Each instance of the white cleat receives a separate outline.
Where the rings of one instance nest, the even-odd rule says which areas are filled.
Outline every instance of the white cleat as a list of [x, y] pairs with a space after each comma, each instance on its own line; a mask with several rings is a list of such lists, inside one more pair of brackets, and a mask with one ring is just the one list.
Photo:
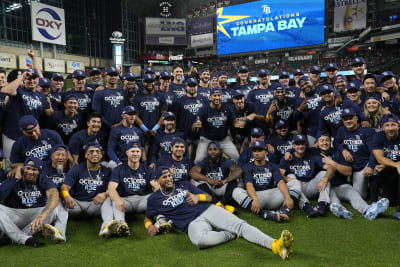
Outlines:
[[44, 224], [43, 226], [42, 233], [45, 238], [49, 240], [53, 241], [57, 243], [62, 243], [66, 241], [64, 237], [61, 234], [59, 230], [55, 227], [49, 224]]

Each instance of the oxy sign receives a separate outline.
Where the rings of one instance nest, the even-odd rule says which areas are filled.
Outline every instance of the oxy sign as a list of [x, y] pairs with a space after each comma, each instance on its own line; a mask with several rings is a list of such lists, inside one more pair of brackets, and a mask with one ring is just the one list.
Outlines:
[[31, 2], [31, 14], [32, 36], [32, 40], [43, 42], [62, 45], [66, 45], [65, 18], [64, 9], [59, 8], [44, 4], [36, 2]]

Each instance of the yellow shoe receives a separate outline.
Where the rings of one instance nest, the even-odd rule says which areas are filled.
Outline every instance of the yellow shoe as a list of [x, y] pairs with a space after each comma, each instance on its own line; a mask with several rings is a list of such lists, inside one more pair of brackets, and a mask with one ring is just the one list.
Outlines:
[[215, 205], [219, 207], [224, 208], [224, 206], [220, 201], [215, 204]]
[[283, 230], [279, 239], [274, 239], [272, 243], [272, 249], [273, 253], [279, 255], [284, 260], [289, 258], [292, 252], [291, 247], [294, 241], [294, 238], [292, 234], [287, 230]]
[[53, 241], [57, 243], [62, 243], [66, 241], [64, 237], [61, 234], [59, 230], [55, 227], [49, 224], [44, 224], [43, 226], [42, 233], [45, 238], [49, 240]]
[[234, 213], [235, 209], [235, 207], [229, 205], [225, 205], [224, 208], [226, 210], [231, 213]]
[[102, 231], [101, 230], [100, 236], [106, 238], [111, 237], [111, 236], [116, 234], [117, 232], [117, 230], [120, 224], [120, 221], [116, 220], [114, 220], [106, 224]]

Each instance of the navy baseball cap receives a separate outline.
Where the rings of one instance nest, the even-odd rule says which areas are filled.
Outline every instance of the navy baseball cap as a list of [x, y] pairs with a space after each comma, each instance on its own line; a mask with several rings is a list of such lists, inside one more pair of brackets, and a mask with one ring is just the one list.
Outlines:
[[324, 131], [321, 131], [317, 134], [316, 139], [320, 139], [318, 138], [325, 136], [330, 137], [330, 134], [328, 132]]
[[0, 149], [0, 158], [4, 158], [4, 153], [2, 149]]
[[185, 140], [180, 137], [179, 137], [174, 140], [173, 141], [171, 144], [172, 146], [176, 144], [184, 144], [186, 147], [186, 143]]
[[218, 77], [221, 76], [228, 76], [228, 72], [224, 71], [220, 71], [219, 73], [218, 71]]
[[75, 93], [71, 92], [66, 93], [63, 97], [63, 102], [65, 102], [69, 100], [73, 99], [78, 101], [78, 97]]
[[357, 57], [353, 59], [352, 60], [351, 65], [361, 64], [365, 64], [366, 63], [363, 57]]
[[275, 125], [275, 129], [282, 127], [287, 127], [288, 125], [287, 121], [283, 120], [278, 120]]
[[32, 75], [38, 77], [38, 71], [37, 73], [36, 69], [26, 69], [24, 72], [32, 73]]
[[336, 76], [333, 78], [333, 83], [335, 83], [340, 80], [347, 81], [347, 79], [345, 75], [340, 74]]
[[300, 134], [296, 134], [298, 135], [293, 136], [292, 142], [294, 143], [303, 142], [307, 142], [307, 140], [305, 136], [306, 135]]
[[171, 174], [170, 170], [169, 168], [171, 167], [165, 166], [158, 166], [155, 171], [155, 178], [157, 179], [164, 175], [165, 174]]
[[319, 94], [323, 94], [321, 93], [328, 91], [334, 92], [335, 91], [332, 85], [330, 84], [324, 84], [319, 86], [318, 85], [319, 93]]
[[204, 68], [200, 70], [199, 74], [201, 74], [205, 72], [209, 72], [211, 71], [207, 68]]
[[47, 78], [40, 78], [39, 81], [39, 86], [42, 87], [46, 86], [50, 86], [51, 83], [49, 79]]
[[130, 141], [126, 144], [125, 149], [126, 147], [125, 151], [127, 151], [132, 148], [137, 148], [141, 149], [142, 147], [141, 142], [139, 141]]
[[269, 75], [270, 73], [271, 72], [267, 69], [260, 69], [258, 72], [258, 76], [260, 76]]
[[279, 78], [284, 77], [290, 77], [290, 76], [289, 72], [283, 71], [279, 74]]
[[131, 106], [127, 106], [122, 109], [121, 115], [125, 114], [132, 115], [136, 114], [137, 113], [134, 107], [130, 105]]
[[222, 90], [220, 88], [216, 87], [210, 90], [210, 96], [216, 93], [217, 92], [221, 94], [222, 94]]
[[90, 70], [90, 75], [92, 76], [93, 75], [100, 74], [103, 72], [98, 68], [93, 68]]
[[64, 80], [64, 78], [62, 74], [60, 73], [53, 73], [52, 76], [51, 80], [61, 79]]
[[233, 90], [231, 94], [232, 96], [232, 98], [240, 98], [244, 97], [245, 94], [244, 93], [242, 90]]
[[135, 79], [136, 77], [134, 73], [132, 72], [126, 72], [128, 73], [124, 73], [122, 77], [122, 80], [131, 79]]
[[363, 83], [367, 80], [365, 79], [369, 79], [371, 78], [375, 80], [376, 83], [377, 81], [376, 75], [371, 73], [366, 73], [368, 74], [364, 75], [363, 79]]
[[326, 71], [331, 69], [338, 70], [338, 67], [336, 63], [328, 63], [325, 67], [325, 71]]
[[155, 72], [153, 68], [152, 67], [148, 67], [146, 68], [144, 73], [147, 74], [155, 74]]
[[238, 72], [248, 72], [248, 67], [243, 65], [244, 66], [240, 66], [238, 69]]
[[115, 67], [108, 67], [106, 70], [106, 75], [115, 74], [113, 73], [118, 74], [119, 74], [119, 73]]
[[[42, 170], [43, 166], [43, 161], [37, 158], [33, 157], [28, 157], [24, 162], [24, 166], [27, 166], [35, 168], [39, 170]], [[31, 162], [33, 163], [30, 163]]]
[[380, 82], [382, 83], [387, 80], [392, 78], [395, 77], [394, 73], [391, 71], [386, 71], [382, 73], [380, 78]]
[[198, 82], [196, 78], [189, 78], [186, 83], [188, 85], [194, 85], [192, 84], [197, 85], [198, 85]]
[[353, 82], [351, 82], [347, 84], [347, 90], [354, 89], [355, 89], [359, 91], [360, 90], [359, 86], [355, 83]]
[[35, 117], [31, 115], [23, 115], [19, 120], [19, 128], [24, 131], [28, 131], [31, 130], [37, 126], [37, 121]]
[[86, 77], [86, 75], [84, 71], [82, 70], [75, 70], [72, 75], [72, 78], [85, 77]]
[[391, 113], [389, 114], [384, 114], [382, 117], [381, 121], [381, 125], [382, 125], [387, 122], [394, 122], [399, 123], [399, 119], [395, 114]]
[[221, 147], [221, 146], [219, 142], [215, 141], [211, 141], [210, 143], [209, 141], [207, 148], [214, 147], [218, 148], [219, 150]]
[[309, 77], [304, 75], [305, 76], [300, 77], [298, 81], [299, 85], [301, 81], [308, 82], [310, 81], [310, 78]]
[[52, 148], [50, 152], [50, 156], [51, 155], [55, 152], [58, 151], [63, 151], [68, 152], [68, 146], [67, 146], [63, 144], [58, 144], [53, 147]]
[[357, 115], [355, 110], [352, 108], [346, 108], [344, 109], [343, 109], [341, 113], [342, 117], [345, 116], [353, 116]]
[[176, 118], [176, 115], [172, 112], [165, 112], [163, 115], [163, 119], [165, 119], [171, 117]]
[[97, 142], [93, 142], [89, 143], [83, 147], [85, 151], [86, 151], [91, 148], [93, 147], [97, 148], [101, 150], [103, 150], [103, 149], [99, 142], [95, 141]]
[[280, 90], [285, 90], [285, 88], [284, 84], [277, 82], [273, 83], [271, 86], [271, 90], [275, 91]]
[[171, 79], [172, 75], [168, 72], [161, 72], [160, 74], [160, 78], [163, 79]]
[[260, 128], [252, 128], [251, 130], [251, 134], [249, 135], [254, 136], [264, 136], [264, 131]]
[[155, 76], [152, 74], [144, 74], [143, 79], [143, 81], [149, 81], [153, 82], [155, 80]]
[[321, 68], [318, 66], [312, 66], [309, 68], [309, 72], [311, 73], [313, 72], [317, 72], [321, 73]]
[[251, 150], [253, 150], [257, 148], [261, 148], [262, 149], [267, 150], [267, 148], [264, 142], [260, 141], [256, 141], [252, 143], [251, 146]]
[[295, 69], [294, 74], [295, 75], [304, 75], [304, 71], [301, 69]]

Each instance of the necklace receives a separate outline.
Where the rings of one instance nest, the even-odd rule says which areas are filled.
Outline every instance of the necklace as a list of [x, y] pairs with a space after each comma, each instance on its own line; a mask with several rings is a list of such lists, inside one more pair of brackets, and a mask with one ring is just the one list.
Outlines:
[[161, 193], [165, 196], [171, 197], [175, 190], [175, 186], [174, 184], [171, 192], [172, 193], [167, 194], [169, 193], [163, 192], [164, 191], [160, 188]]
[[95, 175], [96, 177], [96, 179], [93, 178], [89, 169], [90, 168], [87, 168], [89, 176], [92, 180], [99, 180], [100, 178], [100, 176], [101, 166], [98, 171], [97, 175]]

